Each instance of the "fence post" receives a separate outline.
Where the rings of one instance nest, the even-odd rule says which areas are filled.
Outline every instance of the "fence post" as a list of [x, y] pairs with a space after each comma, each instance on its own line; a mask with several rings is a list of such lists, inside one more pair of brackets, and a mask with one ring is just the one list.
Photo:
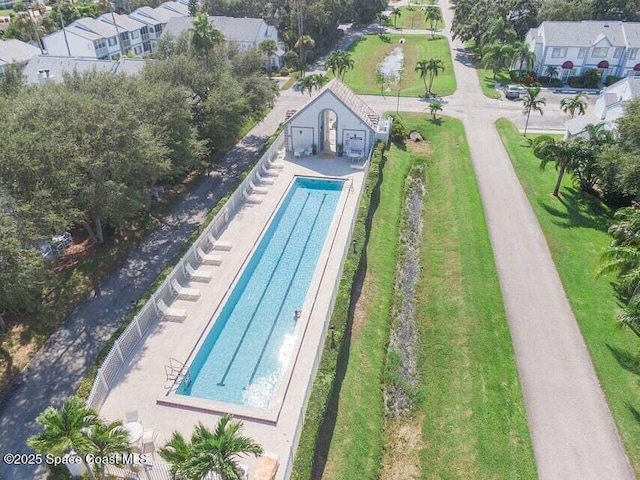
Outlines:
[[105, 378], [104, 377], [103, 370], [104, 369], [100, 368], [98, 374], [98, 376], [102, 382], [102, 383], [104, 387], [107, 391], [109, 390], [109, 386]]
[[118, 339], [114, 344], [114, 346], [120, 358], [122, 363], [124, 364], [124, 357], [122, 353], [122, 351], [119, 345], [120, 339], [119, 337]]
[[134, 322], [136, 326], [139, 336], [140, 340], [141, 339], [143, 335], [142, 331], [140, 327], [139, 320], [139, 315], [136, 315], [134, 318]]

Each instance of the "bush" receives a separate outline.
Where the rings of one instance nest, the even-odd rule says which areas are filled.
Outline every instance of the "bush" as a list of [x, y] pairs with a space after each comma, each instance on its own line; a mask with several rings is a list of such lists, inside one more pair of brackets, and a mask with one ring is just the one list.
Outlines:
[[562, 81], [556, 78], [551, 78], [548, 76], [540, 76], [539, 78], [538, 76], [538, 81], [542, 86], [547, 87], [562, 87], [563, 85]]
[[597, 69], [591, 69], [587, 71], [582, 75], [583, 78], [585, 88], [594, 88], [598, 87], [598, 85], [601, 79], [601, 71]]
[[612, 75], [608, 75], [610, 76], [607, 76], [605, 82], [604, 82], [606, 86], [609, 86], [617, 82], [623, 78]]
[[287, 67], [282, 67], [284, 68], [280, 69], [280, 76], [285, 77], [289, 76], [290, 71], [289, 70]]
[[398, 118], [394, 118], [392, 125], [391, 139], [394, 143], [398, 143], [400, 144], [404, 143], [409, 134], [408, 130], [404, 125]]
[[579, 88], [583, 88], [585, 85], [584, 78], [581, 76], [569, 76], [567, 82], [570, 87]]

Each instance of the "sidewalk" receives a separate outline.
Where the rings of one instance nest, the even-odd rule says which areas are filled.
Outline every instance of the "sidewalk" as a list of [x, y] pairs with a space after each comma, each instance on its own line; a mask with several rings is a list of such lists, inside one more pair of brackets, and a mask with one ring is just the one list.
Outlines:
[[[18, 383], [0, 406], [0, 453], [27, 453], [31, 451], [26, 445], [27, 438], [40, 430], [35, 418], [50, 405], [58, 408], [66, 398], [73, 394], [97, 355], [131, 309], [131, 301], [137, 301], [179, 251], [194, 230], [198, 228], [209, 210], [234, 187], [239, 174], [257, 160], [256, 153], [285, 117], [286, 111], [305, 103], [309, 97], [298, 94], [283, 94], [269, 115], [226, 155], [164, 219], [163, 223], [138, 245], [121, 264], [100, 286], [102, 293], [100, 297], [83, 301], [65, 321], [59, 330], [52, 335], [21, 375]], [[12, 467], [0, 461], [0, 479], [27, 480], [45, 477], [44, 470], [26, 466]]]

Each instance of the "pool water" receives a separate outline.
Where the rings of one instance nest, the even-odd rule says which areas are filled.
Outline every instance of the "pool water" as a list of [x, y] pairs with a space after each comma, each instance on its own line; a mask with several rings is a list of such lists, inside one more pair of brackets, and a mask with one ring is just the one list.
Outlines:
[[212, 327], [195, 356], [177, 391], [178, 394], [267, 409], [294, 354], [296, 318], [296, 311], [302, 307], [341, 194], [343, 181], [298, 177], [294, 182]]

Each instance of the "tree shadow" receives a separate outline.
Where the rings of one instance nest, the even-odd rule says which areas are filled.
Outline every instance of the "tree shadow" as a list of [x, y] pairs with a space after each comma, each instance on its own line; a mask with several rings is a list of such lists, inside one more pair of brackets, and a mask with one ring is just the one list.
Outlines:
[[625, 370], [637, 376], [640, 376], [640, 355], [632, 353], [626, 350], [618, 348], [607, 343], [605, 344], [620, 366]]
[[580, 191], [572, 187], [564, 187], [557, 199], [567, 210], [563, 210], [546, 200], [540, 200], [539, 203], [551, 216], [555, 217], [553, 223], [565, 229], [574, 228], [587, 228], [592, 229], [606, 233], [610, 225], [610, 212], [597, 199], [586, 193]]
[[430, 118], [429, 121], [430, 123], [439, 127], [443, 125], [444, 121], [442, 118]]
[[384, 167], [388, 158], [383, 154], [378, 169], [379, 173], [377, 182], [372, 191], [370, 205], [365, 222], [365, 235], [358, 266], [352, 288], [344, 339], [340, 348], [337, 361], [335, 378], [329, 395], [325, 417], [319, 429], [311, 475], [311, 480], [322, 480], [328, 457], [329, 449], [335, 428], [338, 412], [340, 391], [346, 374], [352, 337], [353, 323], [356, 305], [361, 296], [368, 265], [366, 253], [371, 236], [373, 218], [380, 204], [381, 198], [381, 189], [384, 179]]
[[640, 411], [638, 411], [629, 401], [625, 401], [625, 405], [631, 414], [634, 418], [636, 422], [640, 424]]

